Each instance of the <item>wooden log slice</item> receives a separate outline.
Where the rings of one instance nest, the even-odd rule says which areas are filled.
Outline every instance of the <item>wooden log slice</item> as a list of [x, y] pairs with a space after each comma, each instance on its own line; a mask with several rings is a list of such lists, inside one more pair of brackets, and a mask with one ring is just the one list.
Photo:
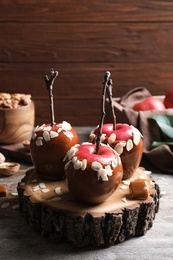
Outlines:
[[160, 194], [159, 187], [144, 168], [138, 168], [132, 178], [142, 178], [149, 179], [151, 183], [152, 189], [150, 196], [145, 200], [132, 200], [129, 196], [130, 193], [128, 181], [122, 182], [112, 196], [110, 197], [104, 202], [98, 205], [87, 205], [76, 201], [68, 190], [65, 181], [49, 181], [38, 178], [34, 168], [27, 171], [26, 175], [18, 185], [18, 189], [20, 208], [26, 220], [34, 229], [38, 233], [50, 238], [56, 242], [69, 242], [78, 247], [91, 246], [98, 247], [107, 247], [123, 241], [131, 237], [144, 235], [152, 226], [155, 215], [158, 211]]

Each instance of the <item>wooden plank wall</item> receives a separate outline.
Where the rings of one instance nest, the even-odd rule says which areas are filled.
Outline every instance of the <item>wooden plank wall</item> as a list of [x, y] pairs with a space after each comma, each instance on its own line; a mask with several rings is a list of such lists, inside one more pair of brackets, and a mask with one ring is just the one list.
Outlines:
[[155, 0], [125, 0], [121, 1], [117, 0], [64, 0], [0, 0], [0, 92], [14, 92], [31, 93], [36, 105], [36, 124], [41, 124], [50, 121], [49, 105], [47, 92], [44, 81], [44, 75], [49, 73], [51, 67], [59, 71], [59, 75], [55, 82], [54, 93], [56, 121], [66, 120], [75, 126], [97, 125], [99, 123], [100, 101], [103, 77], [106, 70], [111, 70], [114, 86], [113, 93], [116, 97], [121, 96], [134, 87], [143, 86], [149, 89], [153, 95], [163, 95], [169, 89], [173, 87], [173, 1]]

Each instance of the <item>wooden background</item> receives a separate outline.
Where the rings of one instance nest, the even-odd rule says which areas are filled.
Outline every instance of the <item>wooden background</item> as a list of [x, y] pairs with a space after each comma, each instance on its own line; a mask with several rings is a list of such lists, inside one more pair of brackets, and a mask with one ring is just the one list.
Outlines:
[[116, 0], [44, 0], [0, 0], [0, 92], [12, 92], [31, 93], [36, 105], [36, 124], [48, 123], [50, 119], [48, 96], [44, 81], [44, 75], [48, 74], [51, 67], [59, 71], [59, 75], [55, 82], [54, 90], [55, 114], [57, 122], [65, 120], [76, 126], [93, 126], [99, 124], [100, 112], [100, 101], [103, 77], [106, 70], [111, 70], [114, 86], [113, 93], [115, 97], [121, 96], [131, 89], [138, 86], [144, 86], [154, 95], [164, 95], [167, 90], [173, 87], [173, 1], [129, 0], [120, 1]]

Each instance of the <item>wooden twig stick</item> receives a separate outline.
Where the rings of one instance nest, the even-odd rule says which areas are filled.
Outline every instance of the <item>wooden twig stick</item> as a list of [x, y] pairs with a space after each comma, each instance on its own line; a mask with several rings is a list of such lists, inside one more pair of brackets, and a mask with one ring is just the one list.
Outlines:
[[108, 71], [106, 71], [104, 78], [103, 86], [102, 95], [101, 110], [101, 114], [102, 112], [100, 122], [98, 129], [97, 137], [96, 142], [96, 154], [98, 153], [100, 145], [102, 132], [102, 128], [104, 120], [105, 114], [106, 116], [105, 109], [105, 104], [106, 92], [107, 86], [111, 73]]
[[116, 128], [116, 118], [113, 105], [112, 100], [112, 83], [113, 85], [112, 79], [109, 79], [107, 88], [108, 92], [109, 103], [111, 108], [113, 120], [113, 130], [117, 129]]
[[51, 68], [50, 71], [50, 77], [49, 79], [47, 75], [45, 75], [45, 79], [46, 85], [49, 95], [50, 103], [51, 119], [51, 125], [52, 127], [55, 123], [54, 107], [53, 94], [53, 86], [55, 78], [58, 76], [58, 72], [56, 70], [55, 72], [53, 68]]

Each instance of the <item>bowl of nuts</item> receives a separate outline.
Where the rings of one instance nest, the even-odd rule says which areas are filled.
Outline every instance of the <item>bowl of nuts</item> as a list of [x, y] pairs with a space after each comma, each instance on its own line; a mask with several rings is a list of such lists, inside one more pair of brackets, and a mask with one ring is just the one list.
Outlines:
[[33, 130], [35, 118], [35, 110], [34, 103], [31, 98], [31, 94], [21, 94], [17, 93], [13, 94], [5, 93], [0, 93], [0, 144], [13, 144], [18, 143], [30, 138]]

